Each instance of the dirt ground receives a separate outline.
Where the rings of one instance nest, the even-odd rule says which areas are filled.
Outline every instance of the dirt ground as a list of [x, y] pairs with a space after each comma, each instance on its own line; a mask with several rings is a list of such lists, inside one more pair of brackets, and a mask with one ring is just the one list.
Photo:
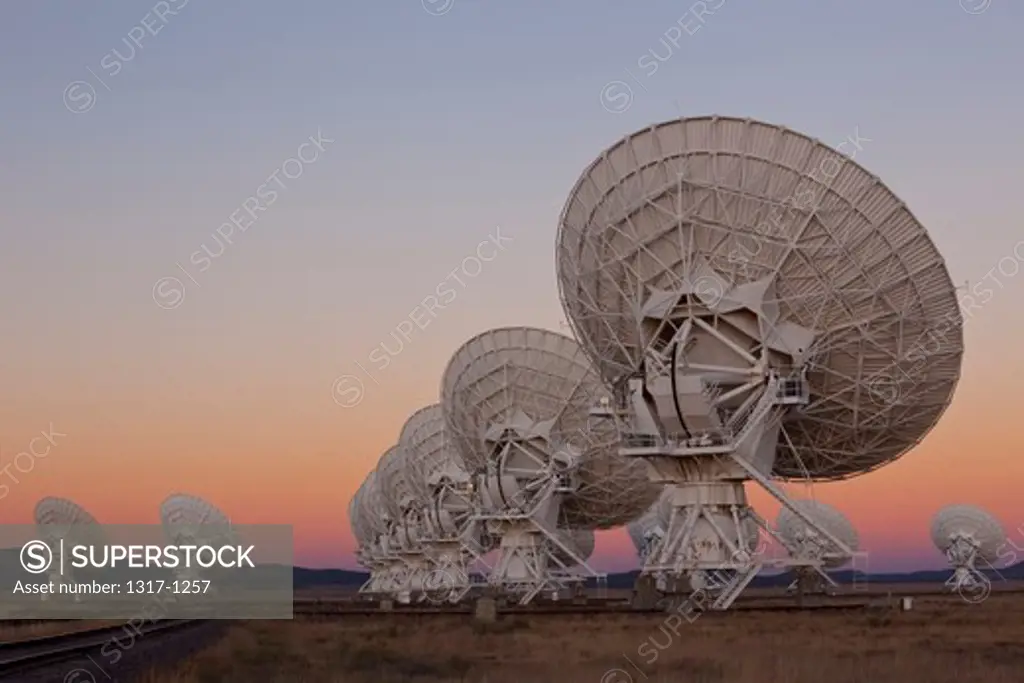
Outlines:
[[319, 621], [308, 618], [275, 622], [245, 622], [231, 625], [220, 642], [198, 653], [173, 672], [150, 675], [146, 683], [379, 683], [405, 681], [479, 683], [669, 683], [821, 683], [1019, 683], [1024, 680], [1024, 593], [994, 594], [974, 605], [955, 596], [917, 597], [909, 613], [879, 606], [852, 611], [734, 612], [701, 614], [691, 621], [678, 615], [636, 614], [502, 616], [496, 624], [481, 624], [464, 615], [399, 615], [345, 616]]

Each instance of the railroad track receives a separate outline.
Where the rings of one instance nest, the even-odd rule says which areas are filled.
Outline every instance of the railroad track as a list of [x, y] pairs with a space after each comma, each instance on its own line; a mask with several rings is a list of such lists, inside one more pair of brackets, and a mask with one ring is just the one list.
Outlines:
[[[357, 616], [376, 616], [395, 615], [406, 616], [473, 615], [473, 608], [464, 606], [450, 607], [398, 607], [387, 611], [371, 606], [346, 607], [332, 608], [315, 608], [295, 609], [295, 617], [310, 617], [337, 618]], [[519, 615], [523, 616], [612, 614], [627, 615], [666, 615], [669, 610], [665, 608], [633, 608], [628, 605], [579, 605], [568, 604], [561, 606], [514, 606], [497, 609], [498, 616]], [[782, 612], [863, 610], [873, 604], [866, 601], [811, 604], [802, 607], [797, 605], [750, 605], [734, 606], [726, 611], [709, 611], [704, 614], [721, 615], [739, 612]]]
[[[879, 590], [850, 591], [833, 596], [807, 595], [804, 608], [797, 605], [797, 597], [792, 595], [762, 595], [742, 597], [727, 611], [798, 611], [802, 609], [840, 609], [866, 606], [890, 598], [910, 597], [915, 599], [926, 598], [947, 598], [953, 600], [961, 600], [956, 593], [948, 590]], [[498, 608], [501, 613], [517, 612], [532, 613], [548, 611], [563, 613], [584, 613], [610, 611], [638, 612], [630, 607], [628, 598], [589, 598], [585, 604], [575, 604], [568, 600], [564, 602], [536, 601], [526, 606], [511, 605]], [[294, 601], [294, 615], [299, 616], [308, 615], [333, 614], [343, 611], [350, 614], [382, 613], [376, 602], [363, 599], [344, 598], [328, 599], [299, 599]], [[473, 611], [472, 599], [459, 605], [449, 606], [409, 606], [396, 604], [392, 614], [455, 614]], [[994, 584], [991, 597], [1024, 593], [1024, 588], [1014, 587], [1004, 589]]]
[[[36, 637], [0, 643], [0, 680], [20, 680], [14, 676], [21, 676], [39, 669], [87, 655], [111, 642], [113, 638], [127, 638], [126, 624], [122, 624], [55, 635]], [[203, 621], [191, 619], [163, 620], [139, 627], [138, 632], [132, 632], [136, 638], [154, 635], [162, 636], [196, 626]]]

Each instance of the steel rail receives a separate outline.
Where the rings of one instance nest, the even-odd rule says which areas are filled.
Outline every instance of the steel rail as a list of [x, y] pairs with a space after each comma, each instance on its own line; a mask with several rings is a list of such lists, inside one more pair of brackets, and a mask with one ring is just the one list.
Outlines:
[[[127, 635], [128, 623], [118, 625], [4, 642], [0, 642], [0, 678], [22, 674], [83, 655], [110, 642], [113, 637]], [[136, 638], [154, 634], [165, 635], [201, 624], [203, 620], [193, 619], [160, 620], [132, 630], [131, 634]]]

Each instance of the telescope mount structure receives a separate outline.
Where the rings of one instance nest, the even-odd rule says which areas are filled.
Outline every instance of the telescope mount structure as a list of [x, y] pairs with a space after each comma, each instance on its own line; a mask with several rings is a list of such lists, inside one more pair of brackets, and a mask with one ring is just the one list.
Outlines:
[[[842, 550], [834, 547], [812, 527], [785, 507], [780, 510], [776, 524], [779, 536], [794, 560], [792, 568], [796, 577], [787, 590], [796, 594], [802, 599], [805, 594], [822, 593], [833, 595], [838, 585], [825, 570], [830, 569], [839, 569], [850, 561], [851, 557]], [[793, 500], [793, 506], [802, 509], [822, 527], [828, 529], [833, 536], [842, 540], [847, 548], [857, 551], [859, 547], [859, 537], [851, 522], [836, 508], [814, 500]], [[797, 563], [802, 559], [808, 561], [804, 566]]]
[[483, 563], [483, 555], [491, 549], [491, 539], [476, 516], [476, 498], [472, 480], [446, 430], [443, 409], [439, 403], [418, 410], [409, 418], [402, 430], [400, 440], [405, 453], [407, 476], [422, 524], [421, 535], [429, 566], [422, 580], [421, 599], [434, 603], [459, 603], [471, 589], [470, 568], [474, 562]]
[[[560, 220], [556, 251], [560, 296], [570, 326], [613, 394], [593, 411], [613, 421], [621, 432], [621, 456], [648, 462], [653, 480], [670, 488], [672, 510], [663, 541], [644, 563], [643, 573], [688, 578], [692, 589], [704, 588], [709, 571], [732, 576], [714, 591], [713, 609], [727, 609], [763, 566], [821, 566], [804, 558], [765, 559], [750, 547], [743, 529], [749, 520], [778, 541], [777, 533], [748, 504], [745, 481], [762, 488], [841, 553], [852, 556], [855, 550], [794, 504], [773, 480], [832, 481], [867, 473], [898, 458], [927, 435], [947, 407], [959, 377], [963, 345], [959, 303], [945, 264], [923, 227], [896, 196], [857, 163], [820, 142], [783, 127], [743, 118], [704, 116], [669, 121], [644, 128], [607, 148], [584, 172], [569, 196]], [[936, 330], [942, 328], [942, 344], [933, 344]]]
[[988, 512], [975, 506], [958, 504], [947, 506], [939, 510], [932, 519], [931, 537], [936, 548], [942, 552], [953, 569], [952, 574], [945, 585], [970, 601], [987, 596], [992, 583], [977, 566], [979, 560], [991, 566], [998, 560], [1000, 548], [1006, 543], [1006, 534], [1000, 522]]
[[523, 327], [492, 329], [469, 340], [454, 353], [443, 375], [441, 393], [446, 425], [474, 479], [480, 507], [477, 517], [488, 533], [499, 538], [498, 559], [487, 581], [500, 591], [518, 596], [524, 605], [544, 590], [556, 595], [572, 583], [582, 582], [586, 573], [601, 580], [604, 576], [589, 566], [576, 538], [579, 532], [624, 524], [642, 513], [657, 495], [639, 463], [623, 460], [617, 453], [617, 435], [611, 425], [592, 426], [588, 407], [605, 392], [600, 379], [579, 346], [569, 337], [545, 330]]
[[[102, 544], [104, 537], [102, 529], [96, 519], [80, 505], [68, 499], [53, 497], [45, 497], [37, 502], [34, 511], [34, 518], [40, 539], [45, 541], [53, 551], [54, 556], [47, 572], [49, 581], [56, 586], [74, 584], [72, 564], [60, 558], [61, 549], [76, 545]], [[75, 602], [81, 602], [81, 596], [76, 592], [73, 598]], [[44, 602], [48, 599], [48, 594], [43, 593], [41, 598]]]

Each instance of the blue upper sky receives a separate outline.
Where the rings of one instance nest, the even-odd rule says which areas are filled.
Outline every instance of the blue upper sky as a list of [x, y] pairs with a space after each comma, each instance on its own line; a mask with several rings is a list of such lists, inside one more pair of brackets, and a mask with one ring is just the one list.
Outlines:
[[[919, 150], [942, 164], [944, 179], [927, 184], [935, 191], [954, 191], [977, 164], [998, 163], [1009, 148], [1021, 149], [1022, 83], [1024, 6], [1002, 0], [961, 0], [986, 10], [972, 16], [956, 0], [892, 2], [710, 0], [704, 3], [544, 0], [393, 0], [382, 2], [183, 0], [149, 3], [112, 0], [101, 3], [55, 2], [5, 3], [0, 24], [0, 75], [5, 88], [0, 176], [9, 211], [51, 205], [56, 191], [67, 205], [105, 206], [112, 192], [166, 202], [214, 205], [229, 183], [251, 184], [250, 165], [269, 163], [318, 127], [338, 139], [346, 159], [307, 196], [344, 199], [349, 209], [380, 202], [383, 186], [400, 187], [408, 202], [522, 207], [529, 202], [561, 201], [581, 168], [597, 151], [636, 127], [682, 114], [739, 114], [787, 124], [834, 144], [856, 129], [878, 142], [869, 159], [896, 172]], [[616, 79], [629, 84], [635, 97], [627, 111], [613, 115], [602, 109], [601, 89]], [[96, 90], [95, 106], [86, 114], [71, 115], [63, 103], [65, 87], [80, 80]], [[2, 228], [19, 244], [83, 230], [82, 221], [53, 221], [46, 232]], [[115, 226], [91, 226], [90, 237], [114, 239]], [[988, 193], [998, 202], [998, 191], [1015, 186], [995, 180]], [[653, 56], [669, 57], [650, 74]], [[86, 103], [79, 85], [71, 105]]]

